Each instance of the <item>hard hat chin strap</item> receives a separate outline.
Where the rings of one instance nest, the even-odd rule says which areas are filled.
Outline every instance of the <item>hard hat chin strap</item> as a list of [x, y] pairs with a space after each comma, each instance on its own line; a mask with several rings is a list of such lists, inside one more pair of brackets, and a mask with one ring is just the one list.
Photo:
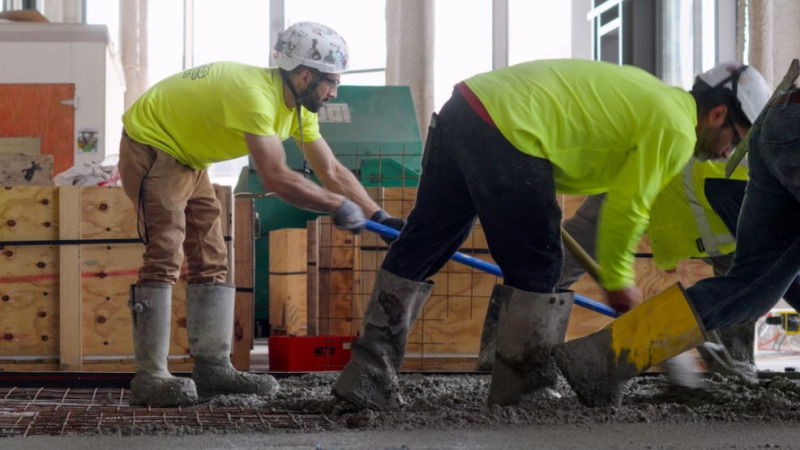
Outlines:
[[303, 175], [306, 179], [310, 179], [311, 171], [309, 163], [306, 157], [306, 152], [304, 142], [302, 119], [302, 105], [304, 98], [318, 87], [321, 81], [321, 76], [316, 76], [315, 78], [302, 93], [299, 93], [289, 78], [289, 73], [284, 70], [279, 70], [280, 73], [283, 80], [288, 86], [294, 97], [300, 138], [300, 146], [303, 157]]

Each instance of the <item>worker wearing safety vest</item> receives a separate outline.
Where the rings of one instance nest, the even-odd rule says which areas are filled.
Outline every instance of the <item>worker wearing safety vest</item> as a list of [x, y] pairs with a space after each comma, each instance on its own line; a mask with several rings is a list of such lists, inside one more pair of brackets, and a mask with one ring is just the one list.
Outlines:
[[[694, 257], [699, 258], [713, 257], [732, 254], [735, 249], [735, 240], [731, 231], [720, 216], [715, 213], [706, 194], [706, 182], [710, 179], [724, 179], [725, 163], [707, 161], [703, 162], [692, 159], [680, 175], [672, 180], [659, 195], [651, 210], [650, 221], [647, 233], [655, 262], [664, 270], [674, 270], [681, 260]], [[747, 168], [739, 165], [731, 179], [743, 181], [747, 180]]]
[[747, 131], [749, 123], [728, 96], [699, 97], [665, 84], [639, 68], [582, 60], [538, 60], [477, 75], [458, 84], [450, 99], [430, 122], [415, 205], [397, 241], [393, 242], [376, 278], [363, 321], [363, 335], [351, 347], [352, 358], [333, 387], [336, 397], [362, 408], [385, 409], [400, 403], [397, 375], [410, 328], [432, 291], [427, 278], [439, 271], [467, 237], [477, 217], [481, 221], [491, 254], [504, 274], [498, 323], [497, 350], [488, 403], [503, 405], [519, 402], [525, 394], [555, 385], [557, 374], [550, 352], [554, 344], [563, 341], [574, 295], [556, 289], [563, 257], [560, 235], [561, 212], [555, 193], [592, 194], [608, 192], [598, 230], [598, 259], [602, 269], [601, 283], [613, 308], [623, 311], [640, 302], [641, 294], [636, 287], [632, 253], [647, 225], [649, 211], [660, 190], [679, 173], [693, 155], [703, 159], [726, 157], [736, 143], [736, 136]]

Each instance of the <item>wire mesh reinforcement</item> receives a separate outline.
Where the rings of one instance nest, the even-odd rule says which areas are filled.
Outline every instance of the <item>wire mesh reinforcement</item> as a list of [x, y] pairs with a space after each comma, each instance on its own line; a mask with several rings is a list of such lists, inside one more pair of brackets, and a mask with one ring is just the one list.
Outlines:
[[165, 433], [170, 434], [195, 434], [207, 431], [224, 432], [282, 429], [286, 430], [309, 431], [324, 429], [331, 422], [321, 414], [269, 410], [243, 407], [214, 407], [210, 405], [200, 405], [188, 408], [159, 408], [133, 407], [128, 404], [129, 391], [125, 389], [63, 389], [0, 387], [0, 437], [44, 435], [131, 434]]

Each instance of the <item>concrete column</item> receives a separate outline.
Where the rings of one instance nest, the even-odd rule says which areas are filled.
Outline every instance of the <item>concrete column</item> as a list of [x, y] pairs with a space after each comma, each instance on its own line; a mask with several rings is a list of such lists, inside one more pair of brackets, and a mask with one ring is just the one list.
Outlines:
[[149, 87], [147, 55], [148, 44], [147, 29], [147, 0], [120, 0], [120, 30], [121, 49], [120, 54], [126, 82], [125, 99], [125, 110]]

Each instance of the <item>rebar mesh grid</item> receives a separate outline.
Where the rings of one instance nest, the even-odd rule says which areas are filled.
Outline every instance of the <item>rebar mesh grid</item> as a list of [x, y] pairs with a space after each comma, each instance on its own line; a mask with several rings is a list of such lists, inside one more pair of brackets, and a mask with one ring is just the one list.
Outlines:
[[173, 434], [198, 434], [206, 431], [231, 432], [280, 429], [301, 431], [325, 429], [330, 422], [324, 415], [312, 413], [268, 410], [243, 407], [214, 407], [210, 405], [201, 405], [185, 408], [161, 408], [133, 407], [129, 405], [129, 391], [125, 389], [75, 389], [21, 388], [0, 388], [0, 437], [43, 435], [142, 434], [161, 431]]

